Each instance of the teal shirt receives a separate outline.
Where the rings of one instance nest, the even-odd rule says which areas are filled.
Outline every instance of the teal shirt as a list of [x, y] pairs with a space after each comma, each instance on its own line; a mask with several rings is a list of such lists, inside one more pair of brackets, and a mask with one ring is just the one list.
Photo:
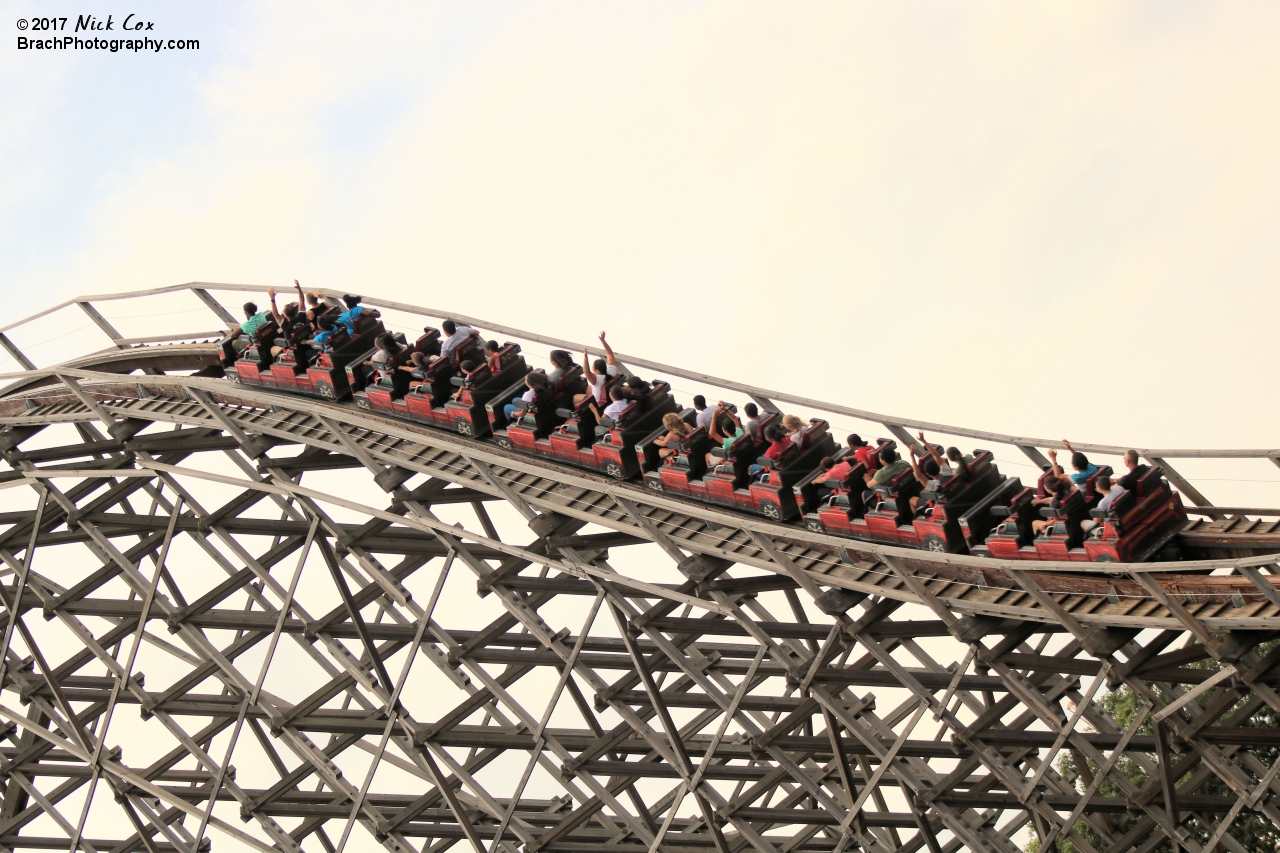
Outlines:
[[269, 312], [262, 311], [243, 321], [240, 326], [242, 332], [249, 335], [253, 335], [273, 317]]

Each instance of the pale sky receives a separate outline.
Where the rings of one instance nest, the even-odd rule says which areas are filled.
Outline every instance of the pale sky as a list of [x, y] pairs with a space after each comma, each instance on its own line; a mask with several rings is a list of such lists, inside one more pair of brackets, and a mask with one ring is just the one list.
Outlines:
[[[13, 20], [33, 14], [29, 3], [3, 1], [11, 42], [0, 58], [0, 277], [14, 317], [72, 295], [198, 280], [324, 286], [445, 308], [580, 341], [606, 327], [619, 350], [847, 405], [1004, 432], [1152, 446], [1277, 447], [1275, 292], [1280, 266], [1280, 7], [1273, 3], [396, 3], [40, 4], [40, 14], [135, 13], [156, 23], [158, 37], [201, 39], [200, 51], [149, 55], [18, 52]], [[1280, 471], [1263, 463], [1246, 475], [1280, 501]]]

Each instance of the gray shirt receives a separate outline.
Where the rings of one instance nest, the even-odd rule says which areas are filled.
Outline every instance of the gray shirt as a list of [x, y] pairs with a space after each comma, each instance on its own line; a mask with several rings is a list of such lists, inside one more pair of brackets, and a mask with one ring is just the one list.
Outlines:
[[455, 333], [447, 337], [441, 345], [440, 358], [449, 358], [454, 351], [468, 340], [473, 331], [472, 327], [465, 325], [461, 325], [456, 327]]
[[709, 430], [711, 425], [714, 414], [714, 409], [707, 407], [697, 413], [696, 418], [696, 426]]

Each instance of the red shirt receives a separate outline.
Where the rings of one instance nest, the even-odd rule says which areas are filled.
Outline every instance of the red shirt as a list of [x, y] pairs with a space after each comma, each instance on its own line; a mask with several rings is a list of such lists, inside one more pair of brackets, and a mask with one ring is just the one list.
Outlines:
[[858, 448], [855, 452], [855, 461], [863, 463], [867, 463], [869, 457], [875, 449], [870, 446], [865, 446]]
[[768, 459], [778, 459], [792, 442], [788, 436], [782, 440], [773, 443], [764, 454]]
[[852, 464], [847, 461], [842, 461], [837, 463], [830, 469], [825, 474], [822, 479], [824, 480], [837, 480], [843, 482], [849, 475], [852, 469]]

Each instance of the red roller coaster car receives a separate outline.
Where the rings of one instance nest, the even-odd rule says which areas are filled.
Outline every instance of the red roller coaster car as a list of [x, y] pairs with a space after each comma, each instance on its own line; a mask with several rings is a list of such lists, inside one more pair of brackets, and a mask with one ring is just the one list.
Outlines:
[[[666, 457], [659, 466], [645, 474], [645, 484], [649, 489], [687, 496], [702, 501], [754, 512], [776, 520], [788, 520], [801, 514], [794, 487], [815, 469], [823, 457], [833, 455], [836, 450], [826, 421], [815, 419], [803, 430], [804, 438], [801, 445], [791, 444], [776, 461], [762, 455], [768, 445], [768, 441], [757, 441], [748, 433], [736, 439], [727, 451], [716, 449], [705, 428], [697, 428], [679, 444], [668, 443], [678, 451]], [[644, 444], [647, 464], [657, 461], [657, 446], [651, 443], [659, 434], [652, 434]], [[750, 471], [753, 462], [767, 470], [767, 477], [753, 483]], [[723, 458], [723, 462], [708, 469], [707, 456], [710, 452], [714, 458]], [[776, 415], [761, 423], [761, 434]]]
[[[255, 336], [230, 336], [222, 342], [223, 362], [229, 377], [246, 385], [258, 386], [305, 394], [333, 400], [345, 399], [350, 393], [346, 367], [369, 349], [375, 339], [385, 330], [380, 320], [369, 317], [359, 317], [356, 322], [356, 336], [348, 336], [344, 329], [337, 333], [331, 349], [317, 353], [305, 346], [277, 337], [279, 328], [273, 320], [262, 327]], [[286, 348], [280, 353], [271, 357], [270, 350], [273, 345]], [[305, 364], [300, 365], [297, 360], [301, 352]], [[237, 341], [245, 347], [237, 353]]]
[[[1055, 507], [1035, 507], [1031, 501], [1047, 496], [1045, 483], [1051, 472], [1043, 474], [1035, 489], [1025, 488], [1016, 493], [1005, 506], [992, 506], [992, 515], [1005, 518], [986, 539], [985, 543], [972, 548], [975, 554], [1007, 559], [1114, 562], [1140, 562], [1153, 558], [1187, 523], [1187, 516], [1179, 495], [1171, 490], [1158, 467], [1149, 469], [1138, 482], [1136, 490], [1122, 492], [1107, 510], [1096, 510], [1089, 505], [1098, 502], [1093, 480], [1111, 469], [1103, 466], [1087, 483], [1085, 490], [1073, 491]], [[1038, 536], [1031, 523], [1037, 519], [1037, 515], [1051, 521]]]
[[[489, 424], [483, 405], [513, 380], [524, 376], [529, 370], [517, 344], [507, 343], [497, 354], [498, 374], [492, 373], [477, 334], [473, 334], [466, 343], [456, 349], [448, 359], [437, 360], [418, 370], [396, 374], [399, 364], [390, 365], [370, 384], [364, 385], [363, 373], [369, 369], [364, 363], [375, 351], [369, 351], [348, 365], [347, 370], [357, 404], [364, 408], [455, 431], [463, 435], [482, 436], [489, 432]], [[429, 358], [440, 354], [440, 338], [437, 329], [427, 328], [414, 345], [402, 351], [399, 360], [406, 363], [415, 351]], [[471, 360], [481, 365], [464, 374], [460, 370], [460, 364]], [[408, 387], [413, 379], [422, 383], [414, 387]]]
[[[566, 419], [544, 438], [535, 438], [532, 448], [536, 454], [582, 467], [600, 471], [618, 480], [628, 479], [639, 473], [640, 465], [635, 448], [637, 441], [651, 432], [654, 424], [660, 421], [665, 414], [680, 410], [671, 395], [669, 383], [657, 381], [642, 400], [634, 400], [615, 418], [601, 418], [598, 422], [590, 404], [590, 398], [586, 399], [574, 410], [562, 409], [556, 414]], [[622, 377], [612, 377], [607, 387], [621, 381]], [[526, 444], [516, 443], [522, 449], [528, 449]]]
[[[580, 365], [573, 365], [563, 371], [547, 390], [538, 392], [533, 401], [527, 405], [520, 399], [527, 387], [523, 378], [501, 391], [485, 403], [486, 414], [496, 443], [501, 447], [520, 450], [538, 455], [558, 458], [548, 439], [567, 419], [564, 411], [572, 409], [573, 395], [587, 391]], [[509, 421], [503, 409], [512, 402], [520, 408]]]

